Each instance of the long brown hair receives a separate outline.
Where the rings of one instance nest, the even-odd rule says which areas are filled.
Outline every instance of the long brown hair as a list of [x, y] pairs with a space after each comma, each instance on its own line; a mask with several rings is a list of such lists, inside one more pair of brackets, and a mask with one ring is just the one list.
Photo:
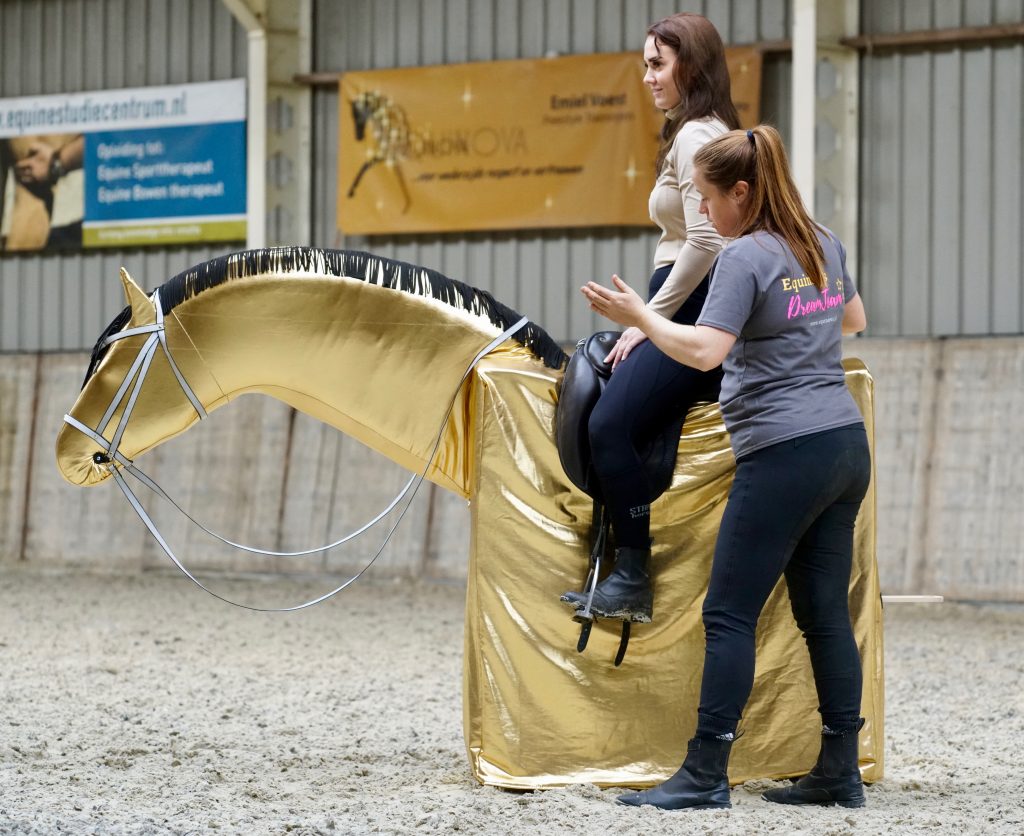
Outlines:
[[673, 71], [673, 78], [681, 99], [671, 118], [667, 118], [661, 132], [661, 139], [656, 162], [656, 172], [660, 172], [666, 156], [678, 131], [689, 120], [717, 117], [730, 129], [740, 128], [739, 116], [731, 99], [730, 81], [722, 39], [713, 24], [703, 16], [691, 13], [679, 13], [652, 24], [647, 30], [647, 35], [654, 37], [657, 44], [667, 46], [676, 53]]
[[694, 166], [708, 183], [726, 193], [739, 181], [746, 181], [751, 189], [738, 235], [744, 235], [757, 231], [767, 231], [780, 237], [787, 243], [806, 274], [821, 291], [826, 285], [823, 250], [817, 232], [823, 228], [813, 221], [806, 210], [792, 177], [785, 148], [777, 130], [769, 125], [760, 125], [748, 131], [735, 130], [715, 138], [699, 149], [693, 157]]

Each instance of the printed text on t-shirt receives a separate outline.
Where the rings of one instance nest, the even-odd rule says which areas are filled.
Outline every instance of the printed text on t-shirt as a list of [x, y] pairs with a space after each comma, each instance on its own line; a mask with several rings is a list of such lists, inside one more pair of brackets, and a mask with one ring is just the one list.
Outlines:
[[788, 291], [792, 294], [788, 302], [787, 319], [809, 316], [839, 307], [844, 304], [844, 298], [841, 278], [835, 279], [836, 293], [830, 293], [827, 286], [817, 298], [806, 301], [799, 296], [799, 289], [813, 284], [807, 276], [797, 279], [783, 278], [783, 289]]

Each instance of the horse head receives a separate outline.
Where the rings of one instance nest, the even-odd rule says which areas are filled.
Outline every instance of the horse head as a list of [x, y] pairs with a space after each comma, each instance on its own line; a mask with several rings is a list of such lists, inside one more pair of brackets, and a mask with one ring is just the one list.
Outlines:
[[364, 141], [366, 128], [377, 106], [377, 97], [371, 92], [361, 92], [351, 102], [351, 111], [354, 122], [356, 141]]
[[[120, 274], [127, 304], [100, 335], [93, 350], [83, 386], [68, 416], [109, 441], [119, 429], [129, 400], [133, 401], [130, 415], [123, 428], [117, 450], [130, 459], [190, 427], [200, 417], [173, 370], [170, 359], [151, 342], [157, 341], [158, 312], [155, 298], [146, 294], [122, 267]], [[56, 448], [58, 467], [66, 480], [76, 485], [89, 486], [102, 482], [111, 474], [106, 466], [107, 452], [97, 440], [67, 421], [58, 434]], [[180, 327], [172, 320], [164, 327], [180, 337]], [[148, 363], [143, 361], [142, 354], [148, 348], [151, 355]], [[193, 371], [195, 357], [185, 364]], [[138, 382], [137, 392], [133, 393], [132, 382]]]

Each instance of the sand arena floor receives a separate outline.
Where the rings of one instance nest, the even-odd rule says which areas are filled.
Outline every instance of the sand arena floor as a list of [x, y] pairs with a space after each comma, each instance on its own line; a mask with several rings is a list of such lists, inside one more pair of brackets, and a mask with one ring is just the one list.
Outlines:
[[[456, 585], [362, 581], [328, 603], [294, 615], [261, 615], [225, 606], [169, 572], [116, 578], [6, 566], [0, 577], [0, 834], [292, 833], [297, 834], [399, 833], [830, 834], [1023, 834], [1024, 825], [1024, 608], [966, 605], [890, 605], [886, 612], [887, 706], [886, 780], [869, 788], [867, 810], [785, 808], [767, 804], [758, 797], [768, 781], [733, 789], [733, 810], [672, 813], [615, 806], [616, 791], [587, 786], [533, 793], [514, 793], [479, 786], [470, 775], [461, 733], [461, 671], [464, 589]], [[218, 591], [259, 606], [293, 603], [325, 591], [327, 580], [212, 579]]]

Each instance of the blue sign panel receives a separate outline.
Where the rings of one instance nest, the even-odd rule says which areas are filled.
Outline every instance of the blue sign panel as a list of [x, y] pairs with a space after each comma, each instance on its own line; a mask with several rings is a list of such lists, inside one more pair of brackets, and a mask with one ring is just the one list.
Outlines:
[[85, 222], [244, 214], [246, 206], [245, 182], [246, 162], [239, 149], [245, 149], [245, 122], [237, 122], [128, 131], [99, 132], [87, 135], [85, 146], [86, 189]]

